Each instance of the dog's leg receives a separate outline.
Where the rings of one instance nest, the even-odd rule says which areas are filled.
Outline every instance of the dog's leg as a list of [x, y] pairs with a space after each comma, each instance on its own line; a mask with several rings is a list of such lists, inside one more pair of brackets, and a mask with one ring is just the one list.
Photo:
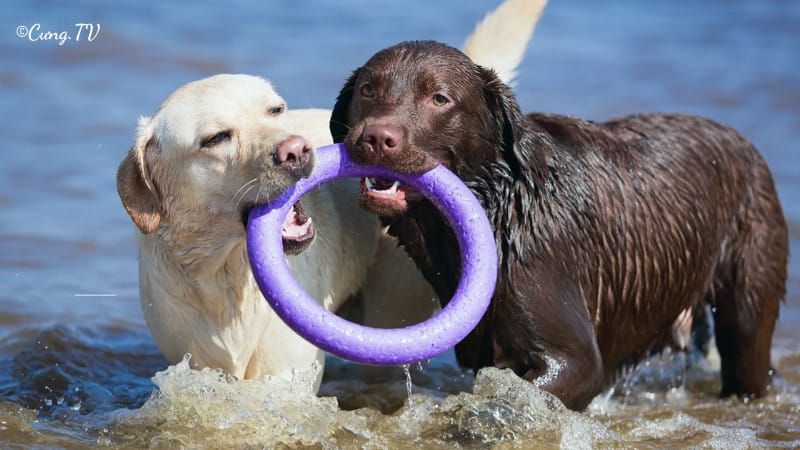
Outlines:
[[[510, 368], [520, 376], [530, 381], [537, 387], [555, 395], [570, 409], [582, 411], [605, 386], [605, 372], [592, 321], [581, 297], [574, 289], [567, 288], [570, 284], [558, 282], [553, 274], [543, 274], [534, 288], [520, 293], [515, 299], [494, 299], [493, 325], [483, 329], [490, 330], [494, 365], [501, 368]], [[467, 355], [463, 352], [476, 347], [472, 341], [469, 346], [457, 347], [457, 355], [462, 362]]]
[[736, 235], [729, 244], [726, 264], [722, 265], [713, 294], [712, 309], [715, 321], [716, 341], [721, 359], [722, 395], [736, 394], [745, 398], [763, 395], [769, 380], [771, 340], [780, 302], [785, 293], [786, 268], [788, 253], [788, 239], [786, 227], [771, 177], [763, 164], [757, 170], [761, 176], [756, 179], [749, 201], [735, 226]]

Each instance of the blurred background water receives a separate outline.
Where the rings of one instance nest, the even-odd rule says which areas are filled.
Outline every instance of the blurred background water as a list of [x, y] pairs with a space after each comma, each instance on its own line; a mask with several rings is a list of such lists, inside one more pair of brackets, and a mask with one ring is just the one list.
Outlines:
[[[650, 2], [552, 1], [545, 12], [522, 65], [516, 90], [522, 109], [564, 113], [599, 120], [631, 112], [676, 111], [706, 115], [738, 129], [758, 146], [773, 170], [791, 230], [792, 255], [788, 291], [771, 354], [779, 375], [769, 396], [748, 404], [714, 397], [719, 385], [713, 363], [699, 362], [686, 370], [683, 355], [665, 355], [636, 370], [617, 390], [597, 399], [585, 415], [563, 411], [549, 398], [503, 373], [483, 371], [476, 382], [444, 359], [414, 371], [414, 407], [386, 415], [405, 403], [405, 380], [401, 377], [376, 384], [359, 379], [352, 365], [333, 360], [322, 393], [339, 399], [319, 398], [283, 384], [237, 382], [215, 372], [193, 372], [181, 365], [168, 368], [148, 334], [139, 306], [133, 226], [121, 206], [115, 190], [115, 170], [132, 141], [138, 115], [152, 114], [167, 94], [186, 82], [222, 72], [257, 74], [269, 78], [291, 107], [330, 107], [346, 77], [378, 49], [407, 39], [436, 39], [459, 47], [477, 21], [500, 1], [326, 1], [138, 2], [128, 1], [7, 2], [0, 14], [0, 134], [3, 138], [0, 163], [0, 447], [78, 447], [100, 445], [123, 447], [315, 446], [458, 447], [704, 447], [735, 448], [800, 446], [800, 246], [800, 3], [790, 0], [726, 0]], [[73, 38], [64, 42], [17, 38], [17, 27], [39, 24], [41, 32], [66, 32]], [[92, 23], [99, 34], [89, 43], [87, 29], [77, 42], [75, 23]]]

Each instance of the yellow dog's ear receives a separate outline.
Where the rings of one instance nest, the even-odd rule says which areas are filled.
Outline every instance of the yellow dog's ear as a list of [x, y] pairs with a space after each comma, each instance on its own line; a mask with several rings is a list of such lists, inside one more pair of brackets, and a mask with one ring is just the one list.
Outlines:
[[150, 169], [147, 163], [147, 155], [158, 151], [153, 128], [150, 118], [142, 117], [139, 121], [139, 126], [134, 144], [118, 168], [117, 177], [117, 189], [123, 205], [133, 221], [142, 233], [149, 234], [156, 230], [161, 220], [161, 202], [157, 191], [151, 177]]

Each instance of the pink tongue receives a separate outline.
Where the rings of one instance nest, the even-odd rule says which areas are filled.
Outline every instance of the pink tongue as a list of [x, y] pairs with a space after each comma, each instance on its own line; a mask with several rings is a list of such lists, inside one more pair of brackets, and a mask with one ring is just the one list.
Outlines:
[[307, 217], [303, 223], [300, 223], [296, 209], [292, 208], [286, 216], [282, 228], [282, 237], [285, 239], [297, 239], [306, 235], [309, 230], [310, 221]]

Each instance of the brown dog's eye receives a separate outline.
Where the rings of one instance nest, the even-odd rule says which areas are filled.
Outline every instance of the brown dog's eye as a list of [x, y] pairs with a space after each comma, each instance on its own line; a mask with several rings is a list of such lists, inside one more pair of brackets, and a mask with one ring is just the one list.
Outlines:
[[365, 97], [370, 98], [374, 96], [374, 89], [372, 85], [368, 83], [364, 83], [360, 88], [360, 93], [362, 97]]
[[443, 106], [449, 103], [450, 102], [448, 98], [441, 94], [436, 94], [432, 97], [432, 101], [435, 106]]
[[286, 109], [286, 104], [282, 104], [277, 106], [269, 108], [268, 111], [269, 115], [274, 116], [276, 116], [282, 114]]
[[210, 148], [215, 146], [225, 141], [230, 140], [231, 136], [231, 131], [227, 130], [215, 134], [212, 136], [204, 140], [201, 144], [201, 148]]

